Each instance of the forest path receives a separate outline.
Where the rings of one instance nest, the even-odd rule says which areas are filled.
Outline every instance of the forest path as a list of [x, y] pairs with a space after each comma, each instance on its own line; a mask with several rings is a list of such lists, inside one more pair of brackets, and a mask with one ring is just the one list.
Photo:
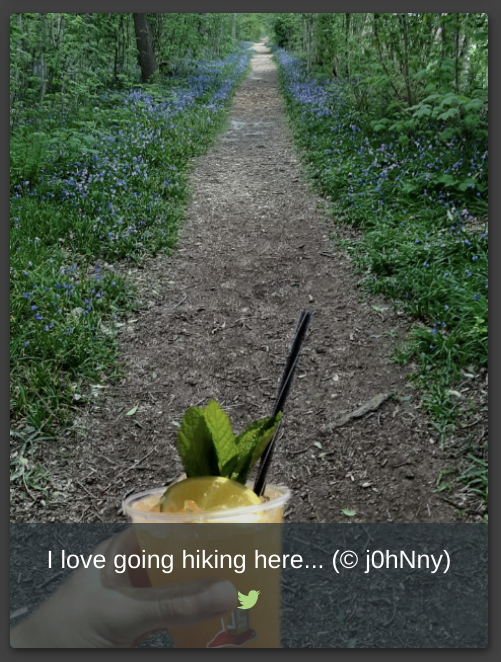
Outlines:
[[[391, 304], [375, 300], [363, 301], [354, 268], [328, 237], [334, 228], [321, 198], [310, 191], [292, 143], [278, 87], [276, 67], [265, 45], [257, 45], [250, 74], [234, 96], [228, 127], [208, 154], [198, 159], [191, 175], [192, 197], [178, 247], [171, 257], [163, 256], [148, 261], [144, 269], [130, 271], [140, 288], [146, 310], [121, 332], [121, 350], [128, 377], [120, 384], [104, 390], [74, 426], [80, 433], [64, 471], [71, 469], [71, 491], [61, 504], [31, 507], [21, 519], [28, 521], [115, 521], [125, 519], [119, 508], [124, 494], [166, 484], [182, 472], [175, 445], [178, 424], [186, 408], [216, 398], [228, 412], [237, 433], [252, 420], [268, 415], [300, 310], [309, 309], [314, 314], [294, 385], [285, 413], [283, 434], [272, 465], [270, 481], [289, 485], [294, 493], [285, 513], [287, 521], [454, 522], [454, 509], [435, 494], [436, 480], [447, 462], [431, 439], [426, 420], [402, 367], [389, 361], [396, 342], [406, 333], [408, 321], [392, 311]], [[382, 394], [396, 394], [369, 412], [325, 434], [321, 428]], [[343, 508], [355, 511], [353, 518], [342, 515]], [[136, 415], [126, 415], [137, 404]], [[337, 234], [354, 231], [336, 228]]]

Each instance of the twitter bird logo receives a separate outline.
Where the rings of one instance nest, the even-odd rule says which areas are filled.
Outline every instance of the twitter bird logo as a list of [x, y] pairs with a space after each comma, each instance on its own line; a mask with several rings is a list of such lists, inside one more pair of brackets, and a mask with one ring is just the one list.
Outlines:
[[238, 608], [241, 609], [249, 609], [253, 607], [257, 602], [260, 591], [251, 590], [247, 596], [238, 591], [238, 598], [241, 604]]

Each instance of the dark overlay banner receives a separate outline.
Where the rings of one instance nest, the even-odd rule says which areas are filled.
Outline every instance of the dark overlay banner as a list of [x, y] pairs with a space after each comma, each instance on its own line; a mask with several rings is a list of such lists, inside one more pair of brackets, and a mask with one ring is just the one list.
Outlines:
[[11, 646], [18, 647], [120, 647], [249, 648], [484, 648], [488, 646], [488, 528], [482, 524], [282, 524], [260, 523], [232, 524], [150, 524], [10, 524], [10, 582]]

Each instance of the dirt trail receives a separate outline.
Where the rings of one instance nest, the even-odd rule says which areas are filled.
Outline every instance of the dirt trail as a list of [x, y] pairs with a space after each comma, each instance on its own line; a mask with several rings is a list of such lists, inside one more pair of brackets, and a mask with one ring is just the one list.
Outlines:
[[[215, 397], [227, 410], [238, 433], [249, 421], [270, 414], [278, 381], [300, 309], [309, 308], [314, 315], [284, 421], [283, 436], [273, 462], [272, 480], [290, 485], [294, 494], [286, 513], [287, 521], [348, 522], [341, 509], [354, 510], [353, 522], [454, 522], [454, 509], [434, 494], [436, 480], [447, 461], [433, 442], [415, 392], [408, 386], [405, 369], [388, 361], [395, 344], [406, 331], [407, 319], [392, 312], [390, 304], [372, 299], [364, 302], [353, 267], [327, 236], [334, 228], [320, 198], [311, 192], [293, 146], [277, 84], [277, 70], [266, 48], [260, 44], [252, 61], [252, 71], [235, 95], [228, 128], [208, 154], [197, 160], [191, 178], [193, 194], [176, 254], [148, 261], [145, 269], [132, 274], [140, 284], [146, 309], [135, 322], [126, 325], [120, 338], [128, 379], [100, 395], [76, 424], [87, 430], [77, 438], [66, 468], [56, 456], [54, 471], [72, 472], [69, 498], [64, 498], [65, 505], [32, 506], [16, 521], [115, 521], [123, 519], [119, 505], [124, 494], [166, 484], [182, 471], [175, 448], [176, 426], [186, 408]], [[373, 410], [325, 433], [322, 428], [385, 392], [396, 394]], [[135, 416], [125, 416], [134, 405], [140, 405]]]

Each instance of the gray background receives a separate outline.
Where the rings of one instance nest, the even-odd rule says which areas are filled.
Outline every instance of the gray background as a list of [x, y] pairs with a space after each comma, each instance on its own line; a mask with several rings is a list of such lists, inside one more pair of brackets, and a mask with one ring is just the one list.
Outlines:
[[[282, 647], [290, 648], [483, 648], [488, 646], [488, 529], [484, 524], [417, 525], [405, 524], [372, 525], [342, 524], [284, 524], [282, 532], [284, 553], [301, 555], [310, 568], [293, 569], [287, 568], [282, 571]], [[99, 542], [123, 529], [125, 525], [99, 524], [11, 524], [10, 605], [12, 626], [20, 621], [56, 589], [69, 573], [59, 565], [60, 550], [64, 549], [69, 553], [90, 553]], [[366, 549], [425, 553], [439, 556], [446, 548], [451, 557], [451, 567], [445, 575], [443, 564], [435, 575], [424, 569], [372, 569], [366, 575]], [[332, 566], [332, 556], [336, 549], [356, 551], [360, 560], [356, 568], [336, 574]], [[172, 647], [170, 636], [166, 633], [144, 639], [140, 647]], [[254, 549], [242, 549], [247, 559], [247, 568], [253, 563]], [[47, 569], [48, 549], [53, 551], [53, 569]], [[23, 607], [28, 610], [15, 616]]]

